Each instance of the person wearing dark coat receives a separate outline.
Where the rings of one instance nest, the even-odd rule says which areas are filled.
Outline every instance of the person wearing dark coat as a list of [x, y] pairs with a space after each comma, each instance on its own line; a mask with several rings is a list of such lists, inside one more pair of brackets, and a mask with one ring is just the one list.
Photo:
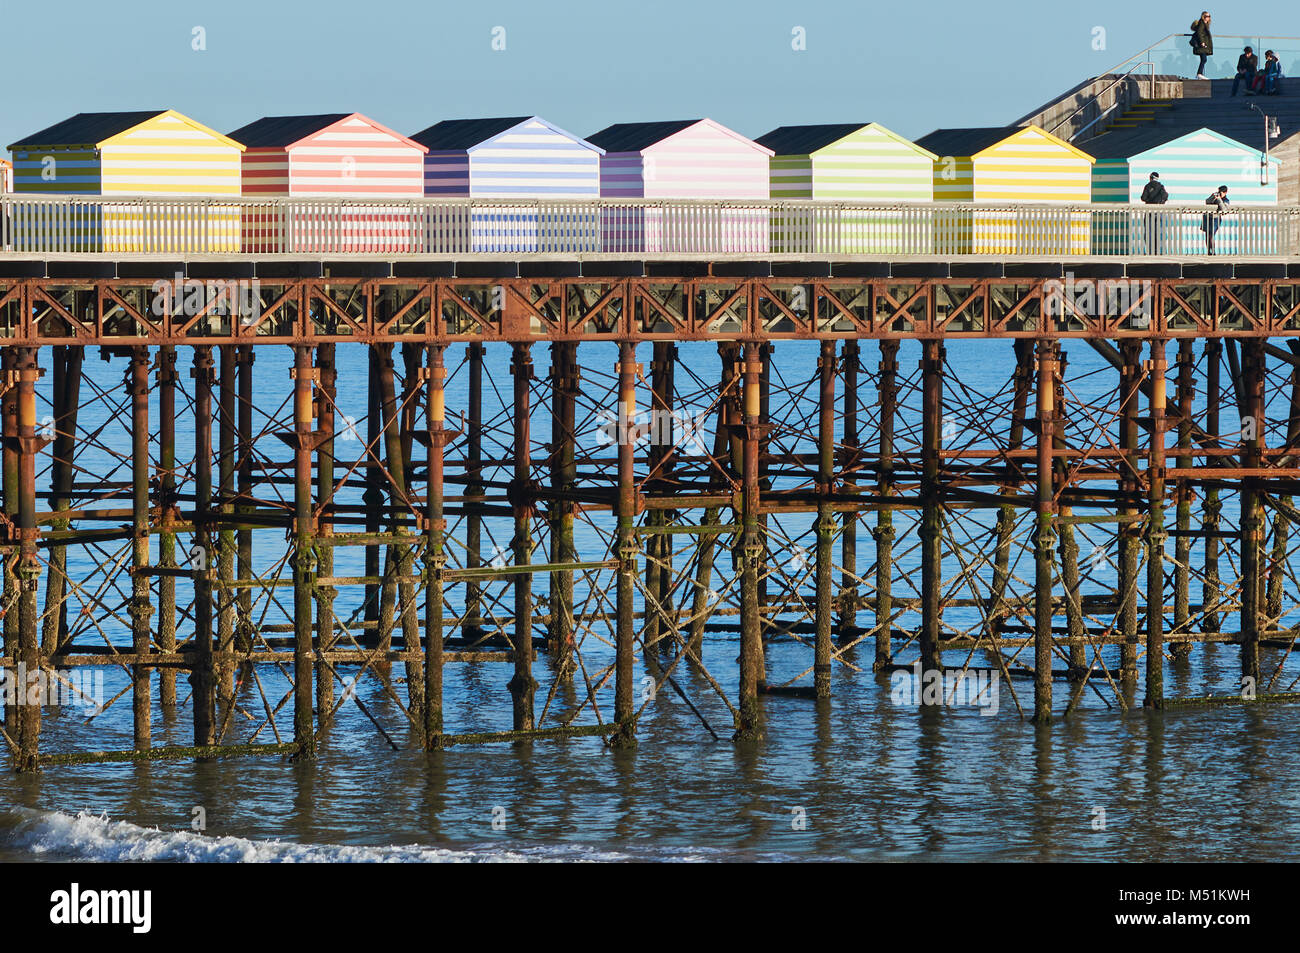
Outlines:
[[[1147, 254], [1155, 255], [1160, 254], [1161, 213], [1154, 211], [1144, 213], [1144, 231]], [[1158, 172], [1152, 172], [1147, 183], [1142, 192], [1140, 198], [1141, 202], [1148, 205], [1164, 205], [1168, 199], [1168, 192], [1159, 180]]]
[[1192, 32], [1190, 42], [1193, 54], [1199, 57], [1197, 79], [1205, 79], [1204, 70], [1207, 60], [1213, 53], [1213, 41], [1211, 31], [1211, 14], [1207, 11], [1203, 11], [1199, 19], [1193, 22], [1190, 28]]
[[1141, 201], [1145, 204], [1165, 204], [1168, 199], [1168, 192], [1160, 181], [1158, 172], [1152, 172], [1146, 185], [1141, 194]]
[[1245, 80], [1246, 96], [1254, 95], [1254, 85], [1257, 68], [1257, 57], [1250, 46], [1246, 46], [1238, 60], [1237, 67], [1231, 90], [1231, 96], [1235, 97], [1240, 83]]
[[1201, 230], [1205, 232], [1207, 244], [1207, 254], [1215, 255], [1214, 237], [1221, 224], [1221, 219], [1229, 210], [1228, 187], [1225, 185], [1209, 195], [1205, 201], [1205, 205], [1210, 205], [1215, 207], [1213, 211], [1206, 212], [1203, 216]]

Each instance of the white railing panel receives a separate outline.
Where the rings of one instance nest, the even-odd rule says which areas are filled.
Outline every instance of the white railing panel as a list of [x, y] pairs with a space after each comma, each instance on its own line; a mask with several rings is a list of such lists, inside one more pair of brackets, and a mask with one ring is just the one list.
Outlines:
[[61, 196], [0, 194], [0, 254], [413, 256], [530, 255], [648, 255], [935, 257], [1199, 256], [1209, 253], [1211, 237], [1216, 255], [1275, 258], [1300, 256], [1300, 207], [1240, 206], [1221, 216], [1202, 205], [1175, 206], [930, 203], [863, 204], [808, 201], [509, 201], [438, 199], [356, 201], [330, 198], [188, 198]]

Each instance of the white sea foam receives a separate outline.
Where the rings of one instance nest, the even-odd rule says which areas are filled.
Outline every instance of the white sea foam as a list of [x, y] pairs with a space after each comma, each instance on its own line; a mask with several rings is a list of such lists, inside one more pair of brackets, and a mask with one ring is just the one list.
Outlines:
[[0, 826], [4, 847], [35, 859], [113, 862], [278, 863], [325, 863], [602, 862], [639, 860], [698, 861], [709, 859], [710, 851], [688, 849], [679, 851], [661, 850], [643, 854], [575, 845], [504, 846], [484, 844], [455, 848], [439, 848], [414, 845], [364, 846], [301, 843], [161, 830], [84, 812], [73, 814], [12, 808], [5, 823]]

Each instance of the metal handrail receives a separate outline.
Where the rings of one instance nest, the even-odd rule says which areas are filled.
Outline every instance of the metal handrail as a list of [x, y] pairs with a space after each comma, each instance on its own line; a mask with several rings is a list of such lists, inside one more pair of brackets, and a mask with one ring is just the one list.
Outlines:
[[[1135, 54], [1129, 57], [1111, 69], [1098, 75], [1102, 76], [1111, 75], [1126, 66], [1139, 57], [1147, 57], [1151, 51], [1167, 41], [1176, 37], [1187, 37], [1194, 34], [1186, 32], [1178, 32], [1169, 34]], [[1215, 39], [1233, 39], [1256, 40], [1261, 42], [1266, 39], [1271, 40], [1287, 40], [1300, 41], [1300, 36], [1269, 35], [1259, 34], [1215, 34]]]
[[[1156, 77], [1154, 60], [1147, 60], [1135, 64], [1125, 73], [1112, 80], [1105, 88], [1094, 94], [1092, 98], [1047, 131], [1053, 134], [1063, 126], [1067, 124], [1111, 89], [1128, 78], [1136, 70], [1143, 66], [1150, 66], [1151, 95], [1154, 99]], [[1076, 137], [1108, 115], [1119, 106], [1118, 96], [1113, 104], [1084, 126], [1070, 135], [1071, 142]]]
[[[1098, 78], [1114, 75], [1138, 58], [1145, 57], [1151, 61], [1152, 82], [1154, 95], [1154, 78], [1155, 74], [1154, 59], [1150, 56], [1151, 52], [1175, 37], [1187, 37], [1194, 34], [1183, 32], [1167, 34], [1159, 40], [1121, 62], [1114, 67], [1100, 74]], [[1061, 122], [1056, 123], [1049, 132], [1054, 133], [1081, 112], [1091, 106], [1106, 92], [1122, 79], [1126, 78], [1139, 66], [1145, 64], [1139, 63], [1128, 69], [1117, 79], [1104, 89], [1094, 95]], [[1243, 35], [1233, 34], [1216, 34], [1217, 39], [1255, 40], [1262, 44], [1264, 40], [1277, 40], [1300, 41], [1300, 36], [1266, 36], [1262, 34]], [[1091, 123], [1073, 135], [1077, 135], [1092, 125]], [[1112, 106], [1103, 116], [1113, 110]]]

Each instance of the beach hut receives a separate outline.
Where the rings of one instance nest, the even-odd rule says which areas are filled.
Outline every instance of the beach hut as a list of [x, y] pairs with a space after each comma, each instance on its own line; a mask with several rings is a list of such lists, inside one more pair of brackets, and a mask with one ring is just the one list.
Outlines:
[[[134, 112], [81, 113], [11, 144], [14, 160], [15, 192], [99, 196], [238, 197], [242, 145], [171, 109]], [[59, 228], [65, 241], [77, 242], [81, 250], [115, 252], [239, 251], [239, 216], [234, 207], [211, 202], [202, 208], [147, 214], [137, 206], [109, 202], [69, 206]], [[28, 226], [16, 221], [16, 231]]]
[[0, 193], [8, 193], [13, 191], [12, 176], [12, 163], [4, 159], [0, 159]]
[[[770, 250], [769, 219], [766, 204], [769, 198], [769, 161], [773, 151], [709, 119], [614, 124], [587, 139], [604, 151], [600, 169], [601, 200], [635, 200], [627, 207], [610, 206], [602, 210], [602, 236], [606, 252], [699, 252], [764, 253]], [[659, 200], [700, 200], [700, 204], [647, 208], [647, 203]]]
[[425, 147], [358, 113], [331, 114], [265, 117], [233, 131], [229, 137], [243, 144], [242, 184], [245, 197], [286, 197], [308, 200], [289, 217], [271, 208], [248, 211], [244, 217], [245, 251], [410, 253], [421, 249], [423, 242], [419, 215], [372, 202], [422, 196]]
[[441, 216], [434, 241], [444, 243], [447, 251], [464, 250], [465, 242], [476, 252], [598, 251], [598, 217], [592, 208], [567, 203], [587, 203], [599, 198], [601, 149], [537, 116], [497, 118], [448, 120], [437, 123], [410, 137], [426, 148], [424, 190], [426, 196], [485, 201], [488, 207], [471, 211], [451, 205]]
[[[934, 154], [934, 188], [936, 201], [997, 204], [1001, 206], [1089, 204], [1093, 156], [1035, 126], [940, 129], [916, 141], [918, 145]], [[936, 250], [940, 253], [1010, 254], [1086, 254], [1089, 249], [1089, 215], [1085, 212], [1070, 214], [1039, 208], [1020, 211], [960, 211], [936, 218]]]
[[[1227, 184], [1231, 206], [1244, 212], [1223, 217], [1215, 236], [1216, 250], [1222, 253], [1277, 254], [1277, 228], [1273, 219], [1247, 214], [1250, 207], [1277, 205], [1281, 162], [1259, 150], [1206, 128], [1184, 133], [1164, 126], [1115, 131], [1089, 141], [1088, 149], [1098, 159], [1093, 170], [1093, 202], [1137, 204], [1152, 172], [1157, 173], [1168, 194], [1168, 204], [1202, 205], [1208, 194]], [[1094, 225], [1093, 252], [1101, 254], [1201, 254], [1207, 251], [1202, 212], [1160, 213], [1155, 210], [1112, 215], [1100, 212]]]
[[858, 253], [901, 253], [930, 248], [930, 224], [925, 210], [863, 209], [857, 205], [895, 205], [901, 202], [932, 203], [934, 155], [877, 123], [782, 126], [754, 140], [774, 153], [769, 160], [771, 200], [812, 200], [835, 204], [817, 208], [783, 208], [773, 216], [773, 252]]

